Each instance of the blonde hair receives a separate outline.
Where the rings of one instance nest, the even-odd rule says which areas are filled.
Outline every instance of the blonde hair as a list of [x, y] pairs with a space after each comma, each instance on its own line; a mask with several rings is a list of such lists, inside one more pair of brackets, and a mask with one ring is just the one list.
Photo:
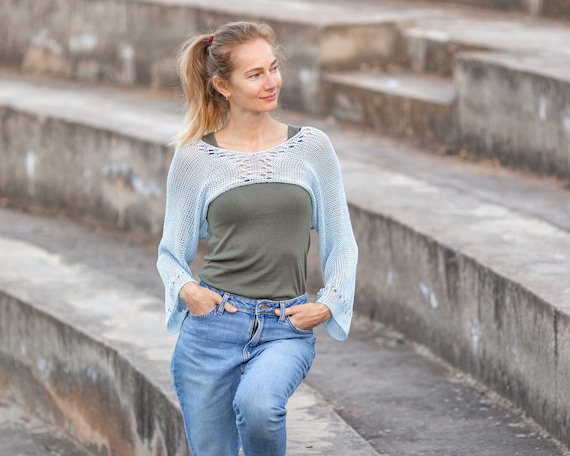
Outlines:
[[186, 109], [181, 130], [172, 143], [177, 147], [195, 142], [205, 134], [217, 131], [225, 125], [229, 116], [229, 103], [215, 88], [212, 81], [215, 75], [229, 83], [234, 67], [233, 51], [239, 46], [259, 38], [266, 40], [273, 48], [278, 60], [283, 60], [281, 51], [275, 46], [275, 34], [271, 27], [266, 24], [253, 22], [232, 22], [221, 27], [212, 34], [205, 34], [191, 37], [182, 44], [179, 53], [177, 68], [184, 94]]

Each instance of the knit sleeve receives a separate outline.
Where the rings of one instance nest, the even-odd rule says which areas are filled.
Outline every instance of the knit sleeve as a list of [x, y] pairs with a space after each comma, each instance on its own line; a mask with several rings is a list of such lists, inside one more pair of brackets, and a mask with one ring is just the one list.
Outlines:
[[201, 187], [199, 176], [199, 168], [195, 154], [190, 153], [187, 147], [175, 152], [168, 175], [167, 183], [165, 217], [162, 238], [159, 245], [158, 252], [157, 268], [164, 284], [165, 294], [166, 327], [169, 332], [174, 333], [178, 331], [187, 312], [187, 307], [179, 296], [180, 289], [189, 281], [197, 281], [193, 278], [190, 268], [196, 254], [199, 239], [207, 235], [206, 221], [202, 221], [203, 191]]
[[317, 130], [317, 140], [313, 146], [316, 150], [315, 167], [318, 183], [315, 193], [317, 201], [315, 228], [319, 234], [319, 246], [324, 285], [317, 295], [317, 301], [323, 303], [331, 310], [332, 316], [325, 324], [326, 329], [332, 337], [338, 340], [345, 340], [348, 336], [353, 311], [353, 307], [358, 250], [353, 232], [344, 189], [340, 165], [333, 147], [328, 137], [323, 133]]

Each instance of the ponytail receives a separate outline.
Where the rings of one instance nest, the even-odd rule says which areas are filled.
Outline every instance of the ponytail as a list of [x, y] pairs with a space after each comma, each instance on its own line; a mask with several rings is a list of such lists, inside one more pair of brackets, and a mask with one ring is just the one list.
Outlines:
[[225, 123], [230, 109], [223, 98], [214, 88], [212, 82], [212, 75], [208, 75], [207, 61], [209, 52], [208, 47], [212, 35], [202, 35], [195, 38], [191, 38], [183, 43], [180, 51], [177, 70], [183, 90], [186, 107], [186, 111], [180, 133], [176, 137], [174, 141], [175, 146], [179, 147], [186, 143], [193, 143], [202, 137], [205, 133], [219, 130]]
[[180, 47], [177, 69], [183, 90], [186, 108], [181, 130], [172, 143], [177, 148], [185, 144], [196, 142], [205, 134], [219, 130], [226, 124], [229, 118], [229, 103], [214, 87], [212, 80], [217, 75], [222, 79], [229, 82], [234, 68], [233, 51], [237, 46], [259, 38], [266, 40], [274, 49], [277, 58], [282, 60], [280, 51], [275, 48], [275, 34], [269, 25], [252, 22], [232, 22], [221, 27], [213, 34], [201, 35], [189, 38]]

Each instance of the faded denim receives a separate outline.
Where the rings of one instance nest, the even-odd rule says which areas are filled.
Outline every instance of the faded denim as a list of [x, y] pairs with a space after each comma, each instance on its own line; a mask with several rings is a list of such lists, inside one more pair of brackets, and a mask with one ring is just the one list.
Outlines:
[[[288, 307], [307, 303], [306, 295], [286, 301], [275, 301], [242, 297], [208, 287], [222, 295], [222, 303], [206, 314], [198, 315], [186, 314], [172, 358], [171, 369], [174, 384], [182, 410], [188, 442], [193, 456], [237, 456], [241, 445], [245, 456], [284, 456], [286, 452], [286, 403], [307, 374], [314, 358], [315, 337], [312, 330], [299, 330], [283, 312]], [[239, 310], [234, 314], [223, 311], [227, 301]], [[282, 317], [277, 317], [273, 311], [281, 307]]]

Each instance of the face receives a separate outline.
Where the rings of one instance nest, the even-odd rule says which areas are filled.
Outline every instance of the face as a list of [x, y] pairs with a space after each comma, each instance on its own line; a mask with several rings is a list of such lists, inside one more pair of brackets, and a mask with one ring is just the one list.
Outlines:
[[258, 39], [235, 48], [234, 54], [235, 67], [230, 80], [224, 85], [225, 91], [220, 90], [223, 96], [228, 96], [232, 111], [239, 110], [254, 112], [268, 112], [278, 107], [278, 97], [282, 82], [279, 67], [271, 45], [263, 39]]

